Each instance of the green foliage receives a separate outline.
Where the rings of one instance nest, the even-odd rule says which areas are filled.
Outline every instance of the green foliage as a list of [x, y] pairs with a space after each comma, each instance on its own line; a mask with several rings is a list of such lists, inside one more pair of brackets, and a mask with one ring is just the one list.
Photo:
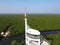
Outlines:
[[15, 40], [14, 39], [11, 43], [11, 45], [25, 45], [25, 42], [24, 41], [18, 42]]
[[13, 29], [9, 31], [11, 32], [11, 34], [10, 32], [11, 36], [15, 35], [19, 33], [24, 33], [23, 29], [24, 31], [24, 20], [23, 15], [0, 15], [0, 34], [5, 28], [7, 28], [5, 27], [11, 23], [13, 25]]
[[[38, 30], [41, 31], [48, 30], [50, 30], [53, 29], [51, 30], [56, 29], [60, 29], [60, 14], [51, 15], [53, 14], [49, 15], [51, 14], [28, 14], [28, 23], [30, 27]], [[0, 33], [5, 29], [8, 24], [9, 26], [9, 23], [12, 23], [13, 27], [13, 29], [9, 31], [12, 32], [10, 34], [11, 36], [16, 35], [19, 33], [24, 33], [24, 18], [23, 14], [18, 15], [20, 14], [14, 14], [16, 15], [12, 14], [11, 15], [9, 14], [5, 15], [0, 15]], [[52, 38], [55, 40], [49, 40], [52, 44], [53, 45], [59, 45], [60, 43], [60, 34], [55, 34], [57, 35], [50, 35], [47, 37]], [[16, 45], [14, 44], [18, 45], [22, 45], [22, 44], [14, 40], [11, 45]], [[23, 43], [22, 41], [23, 45], [25, 44]], [[43, 37], [43, 36], [42, 35], [42, 37]]]
[[48, 39], [49, 38], [54, 40], [48, 40], [50, 41], [52, 45], [60, 45], [60, 33], [58, 34], [52, 35], [54, 34], [48, 35]]
[[53, 29], [51, 30], [56, 29], [60, 29], [60, 15], [29, 15], [28, 18], [28, 23], [30, 26], [31, 27], [37, 29], [41, 31], [48, 30], [49, 30]]
[[[36, 29], [40, 31], [48, 30], [55, 29], [60, 29], [60, 15], [50, 15], [36, 14], [35, 15], [33, 14], [29, 15], [28, 16], [28, 23], [30, 26], [31, 27]], [[14, 35], [20, 33], [24, 33], [24, 18], [23, 14], [19, 14], [21, 15], [0, 15], [0, 32], [2, 32], [6, 27], [9, 23], [13, 23], [12, 24], [14, 28], [11, 30], [11, 34]]]

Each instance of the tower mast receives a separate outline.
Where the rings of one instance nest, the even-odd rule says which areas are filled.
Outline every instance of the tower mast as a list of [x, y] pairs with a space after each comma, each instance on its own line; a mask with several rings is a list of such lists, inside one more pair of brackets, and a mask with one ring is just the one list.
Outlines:
[[24, 17], [25, 23], [25, 45], [40, 45], [40, 35], [39, 37], [40, 33], [40, 32], [35, 29], [30, 28], [27, 23], [27, 19], [26, 12], [26, 7], [25, 9], [25, 16], [24, 14], [25, 19]]
[[26, 10], [25, 8], [25, 13], [24, 17], [25, 23], [25, 31], [27, 31], [27, 18], [26, 14]]
[[26, 11], [26, 7], [25, 9], [25, 13], [24, 17], [25, 23], [25, 42], [26, 44], [24, 45], [27, 45], [27, 33], [26, 35], [27, 31], [27, 20]]

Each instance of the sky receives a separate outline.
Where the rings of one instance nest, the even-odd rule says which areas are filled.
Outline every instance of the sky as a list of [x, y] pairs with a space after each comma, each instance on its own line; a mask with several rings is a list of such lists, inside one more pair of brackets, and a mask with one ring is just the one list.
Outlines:
[[25, 11], [25, 8], [27, 8], [27, 11], [25, 12], [29, 13], [40, 13], [44, 14], [42, 13], [46, 14], [44, 13], [51, 14], [60, 14], [60, 0], [0, 0], [0, 14], [12, 13], [16, 13], [19, 14], [20, 13], [24, 13]]

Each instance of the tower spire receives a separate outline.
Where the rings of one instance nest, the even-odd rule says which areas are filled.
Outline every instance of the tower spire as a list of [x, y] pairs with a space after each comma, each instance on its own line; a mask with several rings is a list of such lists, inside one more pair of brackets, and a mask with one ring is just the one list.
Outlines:
[[25, 9], [25, 13], [24, 17], [25, 23], [25, 32], [27, 29], [27, 18], [26, 11], [26, 7]]
[[25, 39], [26, 45], [27, 45], [27, 33], [26, 35], [27, 31], [27, 20], [26, 11], [26, 7], [25, 9], [25, 13], [24, 17], [25, 23]]
[[27, 19], [26, 11], [27, 9], [25, 7], [25, 13], [24, 18]]

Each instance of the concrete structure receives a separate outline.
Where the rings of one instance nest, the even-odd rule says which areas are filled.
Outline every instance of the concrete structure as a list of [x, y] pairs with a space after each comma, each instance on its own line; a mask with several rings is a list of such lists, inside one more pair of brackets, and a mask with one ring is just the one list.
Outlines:
[[50, 44], [43, 40], [41, 43], [40, 36], [40, 32], [38, 30], [30, 28], [27, 23], [26, 11], [25, 13], [25, 17], [24, 15], [25, 19], [24, 17], [25, 23], [25, 39], [26, 45], [50, 45]]

